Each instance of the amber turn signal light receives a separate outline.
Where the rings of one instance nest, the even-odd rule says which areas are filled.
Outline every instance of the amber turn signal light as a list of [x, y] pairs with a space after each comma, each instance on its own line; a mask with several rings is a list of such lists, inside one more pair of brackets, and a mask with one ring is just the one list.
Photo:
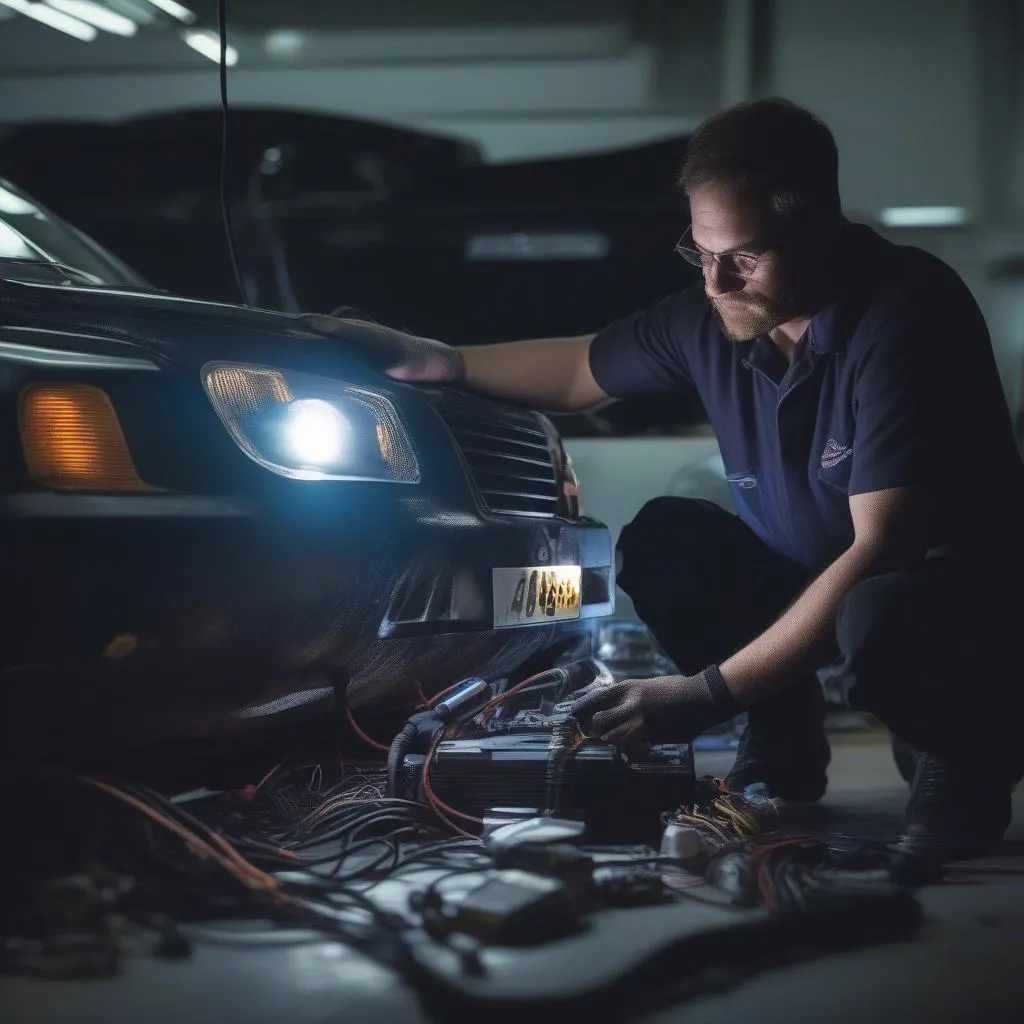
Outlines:
[[38, 483], [59, 490], [99, 492], [149, 492], [155, 490], [139, 477], [115, 411], [108, 395], [100, 388], [84, 383], [41, 383], [27, 386], [20, 395], [19, 424], [23, 451], [30, 476]]

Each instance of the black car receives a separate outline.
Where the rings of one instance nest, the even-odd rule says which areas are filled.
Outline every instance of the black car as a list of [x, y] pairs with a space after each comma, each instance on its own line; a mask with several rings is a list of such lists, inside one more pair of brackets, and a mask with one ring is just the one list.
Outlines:
[[[9, 183], [0, 182], [0, 397], [8, 428], [2, 432], [6, 607], [0, 639], [0, 661], [9, 749], [148, 744], [165, 740], [222, 738], [325, 715], [343, 705], [407, 704], [465, 676], [506, 674], [614, 604], [612, 545], [607, 528], [581, 514], [575, 476], [557, 433], [545, 417], [449, 389], [416, 387], [387, 378], [360, 347], [312, 333], [295, 316], [163, 294]], [[352, 320], [351, 339], [385, 328]]]

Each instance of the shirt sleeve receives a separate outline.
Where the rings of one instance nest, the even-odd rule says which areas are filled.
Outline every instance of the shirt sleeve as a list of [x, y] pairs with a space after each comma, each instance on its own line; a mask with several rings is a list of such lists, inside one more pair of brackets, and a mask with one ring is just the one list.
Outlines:
[[965, 355], [971, 346], [964, 342], [977, 336], [977, 324], [972, 322], [970, 304], [963, 301], [939, 302], [917, 290], [874, 314], [873, 338], [862, 360], [854, 390], [855, 429], [849, 495], [902, 487], [921, 487], [929, 491], [934, 484], [935, 462], [945, 444], [952, 410], [956, 409], [958, 358], [955, 350], [959, 345]]
[[590, 367], [596, 381], [605, 393], [615, 398], [624, 398], [647, 393], [671, 391], [695, 392], [695, 387], [687, 356], [706, 306], [702, 288], [698, 286], [671, 295], [648, 308], [620, 319], [599, 332], [592, 341], [589, 352]]

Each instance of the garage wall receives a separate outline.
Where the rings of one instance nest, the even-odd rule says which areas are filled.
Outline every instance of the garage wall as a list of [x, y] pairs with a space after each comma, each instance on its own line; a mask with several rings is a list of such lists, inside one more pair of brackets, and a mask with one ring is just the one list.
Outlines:
[[831, 125], [841, 150], [841, 188], [847, 210], [855, 218], [875, 219], [883, 208], [898, 206], [954, 206], [966, 208], [971, 221], [970, 230], [888, 231], [890, 237], [934, 251], [954, 266], [972, 288], [988, 318], [1008, 399], [1015, 409], [1020, 403], [1019, 385], [1024, 347], [1024, 285], [1019, 279], [995, 278], [996, 267], [1012, 253], [1024, 251], [1024, 207], [1021, 202], [1019, 143], [1024, 87], [1021, 83], [1021, 4], [1016, 0], [858, 0], [857, 4], [825, 4], [811, 0], [775, 0], [770, 58], [770, 89], [811, 107]]
[[771, 61], [773, 90], [815, 109], [833, 129], [842, 152], [841, 185], [850, 211], [875, 213], [883, 207], [905, 205], [955, 205], [977, 210], [979, 189], [978, 81], [971, 0], [930, 0], [925, 4], [904, 0], [858, 0], [857, 4], [823, 3], [818, 0], [776, 0]]

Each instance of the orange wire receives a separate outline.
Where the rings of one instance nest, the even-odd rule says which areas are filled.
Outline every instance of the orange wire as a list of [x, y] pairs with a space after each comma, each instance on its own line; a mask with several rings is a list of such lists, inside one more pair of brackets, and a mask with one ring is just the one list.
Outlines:
[[756, 847], [750, 853], [751, 860], [757, 865], [758, 886], [766, 905], [769, 909], [780, 910], [781, 906], [768, 872], [768, 859], [767, 855], [784, 848], [800, 846], [811, 847], [818, 845], [815, 841], [800, 837], [796, 837]]
[[256, 785], [252, 791], [253, 796], [257, 792], [279, 771], [285, 766], [290, 759], [292, 755], [287, 755], [265, 774], [261, 780]]
[[[433, 790], [429, 776], [430, 766], [437, 748], [444, 735], [443, 729], [432, 745], [423, 765], [422, 782], [424, 793], [430, 806], [443, 822], [455, 831], [471, 838], [479, 838], [458, 826], [446, 816], [450, 815], [480, 825], [484, 824], [484, 820], [467, 814], [452, 807], [439, 798]], [[478, 714], [484, 715], [510, 696], [546, 675], [551, 674], [554, 670], [548, 669], [534, 674], [487, 702]], [[434, 704], [454, 689], [461, 685], [461, 681], [431, 697], [430, 705]]]
[[215, 834], [211, 834], [211, 838], [221, 850], [216, 849], [200, 836], [151, 807], [143, 801], [108, 784], [85, 776], [77, 776], [78, 780], [101, 790], [133, 807], [176, 834], [197, 853], [212, 859], [249, 888], [272, 891], [279, 888], [280, 882], [246, 860], [227, 842]]
[[482, 708], [478, 714], [485, 714], [512, 695], [546, 675], [552, 674], [558, 670], [552, 669], [548, 669], [537, 673], [514, 685], [514, 686], [493, 698]]
[[366, 734], [359, 726], [354, 717], [350, 708], [346, 707], [346, 716], [350, 725], [359, 737], [368, 745], [374, 748], [385, 752], [389, 751], [390, 747], [375, 740]]
[[431, 808], [446, 825], [454, 831], [469, 838], [479, 838], [473, 834], [463, 829], [448, 818], [444, 812], [448, 811], [456, 816], [482, 825], [484, 821], [461, 813], [450, 807], [442, 801], [434, 794], [429, 777], [430, 765], [437, 748], [444, 736], [443, 728], [433, 742], [423, 764], [422, 777], [424, 793]]

